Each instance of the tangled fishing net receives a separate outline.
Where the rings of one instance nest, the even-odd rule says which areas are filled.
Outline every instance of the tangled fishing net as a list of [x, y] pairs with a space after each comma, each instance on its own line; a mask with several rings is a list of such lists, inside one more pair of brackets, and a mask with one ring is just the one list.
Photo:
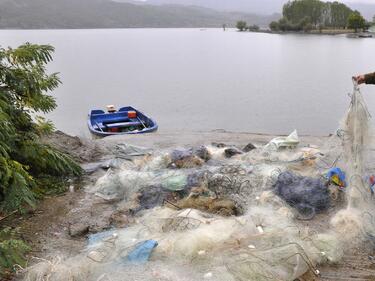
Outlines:
[[[267, 147], [254, 149], [245, 153], [234, 153], [229, 160], [225, 156], [224, 148], [212, 147], [168, 152], [146, 157], [132, 165], [110, 171], [87, 190], [122, 208], [131, 200], [136, 200], [137, 206], [136, 223], [126, 228], [113, 230], [90, 236], [87, 248], [77, 256], [39, 262], [26, 269], [23, 281], [47, 281], [89, 280], [104, 281], [130, 280], [173, 280], [190, 281], [201, 280], [234, 281], [266, 281], [294, 280], [308, 271], [319, 276], [318, 265], [324, 263], [336, 263], [343, 257], [343, 245], [375, 237], [375, 221], [371, 193], [364, 177], [368, 172], [365, 157], [368, 153], [369, 140], [368, 125], [369, 115], [359, 89], [355, 84], [349, 109], [338, 135], [329, 140], [324, 151], [310, 148], [270, 151]], [[320, 176], [333, 166], [339, 166], [347, 171], [348, 179], [347, 197], [348, 207], [340, 210], [333, 216], [327, 229], [319, 230], [301, 226], [297, 218], [295, 205], [304, 206], [308, 204], [317, 211], [324, 210], [330, 206], [329, 195], [322, 182]], [[291, 187], [291, 181], [312, 185], [307, 194], [297, 183], [293, 189], [283, 190], [283, 185]], [[138, 253], [143, 260], [135, 263], [133, 257]], [[292, 200], [285, 199], [281, 194], [287, 194]], [[323, 197], [316, 197], [319, 191]], [[290, 170], [300, 175], [290, 174]]]

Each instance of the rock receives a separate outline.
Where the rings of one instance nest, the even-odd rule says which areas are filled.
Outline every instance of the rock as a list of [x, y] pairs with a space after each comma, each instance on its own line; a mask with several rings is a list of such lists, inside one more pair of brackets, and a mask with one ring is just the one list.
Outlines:
[[256, 147], [251, 143], [248, 144], [242, 149], [244, 153], [245, 152], [246, 153], [251, 151], [252, 150], [256, 149]]
[[187, 180], [187, 188], [196, 187], [201, 186], [204, 182], [206, 178], [208, 172], [205, 170], [196, 170], [194, 171], [188, 175]]
[[214, 142], [210, 144], [213, 146], [219, 148], [223, 148], [227, 146], [227, 145], [223, 143], [218, 143]]
[[77, 223], [69, 225], [69, 235], [72, 237], [80, 237], [88, 233], [89, 229], [89, 226], [87, 224], [81, 223]]
[[192, 157], [187, 157], [183, 159], [177, 160], [170, 165], [169, 167], [173, 168], [184, 169], [194, 168], [202, 166], [204, 163], [204, 161], [200, 158], [196, 156], [190, 156]]
[[169, 196], [171, 192], [164, 189], [160, 186], [149, 186], [151, 187], [144, 188], [139, 191], [140, 194], [138, 198], [141, 210], [144, 209], [151, 209], [158, 206], [161, 206], [166, 199], [168, 199]]
[[88, 162], [93, 162], [99, 160], [105, 152], [105, 149], [94, 142], [87, 142], [83, 143], [80, 138], [75, 136], [71, 136], [60, 131], [56, 131], [47, 137], [42, 138], [42, 142], [52, 146], [63, 152], [68, 154], [72, 157], [77, 161], [81, 163]]
[[177, 149], [173, 151], [170, 155], [171, 159], [171, 163], [169, 164], [169, 168], [190, 168], [199, 167], [203, 165], [206, 161], [210, 160], [211, 156], [209, 152], [205, 146], [199, 146], [201, 147], [186, 149]]
[[100, 162], [94, 162], [92, 163], [85, 163], [81, 165], [82, 168], [86, 174], [92, 174], [98, 170], [102, 168], [101, 167], [102, 163]]
[[208, 150], [205, 146], [201, 146], [197, 148], [194, 148], [193, 150], [193, 154], [198, 157], [207, 162], [207, 161], [211, 159], [211, 156]]
[[[100, 209], [93, 211], [92, 215], [91, 213], [89, 228], [90, 232], [101, 232], [110, 228], [111, 224], [111, 218], [114, 212], [111, 208], [110, 210], [104, 209]], [[99, 206], [96, 207], [99, 208]]]
[[111, 224], [112, 224], [118, 228], [123, 228], [134, 222], [134, 219], [130, 217], [122, 212], [115, 212], [111, 217]]
[[230, 158], [236, 155], [242, 154], [242, 152], [238, 149], [234, 147], [230, 148], [225, 149], [224, 153], [226, 158]]

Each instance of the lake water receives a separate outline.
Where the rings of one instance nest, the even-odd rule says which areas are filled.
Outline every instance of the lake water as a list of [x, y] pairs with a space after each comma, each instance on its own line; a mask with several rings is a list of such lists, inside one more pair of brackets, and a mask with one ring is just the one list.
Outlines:
[[[14, 30], [0, 31], [0, 45], [5, 46], [16, 46], [26, 41], [43, 44], [52, 44], [56, 49], [53, 62], [48, 69], [52, 72], [59, 72], [63, 84], [53, 93], [57, 98], [59, 108], [49, 116], [55, 123], [57, 128], [72, 134], [87, 135], [86, 120], [88, 111], [92, 108], [104, 108], [107, 104], [132, 105], [155, 118], [163, 131], [178, 130], [196, 131], [222, 129], [239, 132], [254, 132], [280, 134], [297, 129], [300, 134], [322, 135], [334, 132], [349, 103], [348, 93], [352, 90], [351, 75], [375, 71], [375, 39], [349, 39], [344, 36], [279, 35], [256, 33], [241, 33], [231, 30], [225, 32], [219, 29], [103, 29], [98, 30]], [[363, 86], [363, 91], [371, 112], [375, 112], [375, 86]]]

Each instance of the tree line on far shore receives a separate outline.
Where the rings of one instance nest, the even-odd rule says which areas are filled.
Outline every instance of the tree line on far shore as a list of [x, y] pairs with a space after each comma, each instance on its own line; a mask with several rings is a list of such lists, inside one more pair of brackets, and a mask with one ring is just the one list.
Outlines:
[[236, 28], [240, 31], [259, 31], [260, 29], [261, 28], [257, 25], [252, 25], [248, 26], [246, 21], [238, 21], [236, 25]]
[[[325, 2], [318, 0], [294, 0], [292, 1], [288, 1], [283, 7], [283, 16], [280, 20], [271, 22], [269, 26], [272, 31], [300, 31], [309, 32], [315, 30], [333, 29], [337, 30], [342, 29], [354, 29], [355, 31], [368, 29], [372, 23], [368, 23], [358, 11], [354, 11], [344, 4], [337, 2]], [[239, 21], [237, 25], [238, 30], [242, 31], [246, 30], [247, 23]]]

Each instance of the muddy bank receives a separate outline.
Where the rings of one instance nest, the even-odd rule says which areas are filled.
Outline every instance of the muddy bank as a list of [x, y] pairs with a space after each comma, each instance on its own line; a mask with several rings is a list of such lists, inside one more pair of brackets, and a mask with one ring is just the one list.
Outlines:
[[[204, 146], [210, 148], [211, 158], [209, 163], [201, 153], [197, 153], [192, 156], [184, 154], [174, 159], [174, 166], [170, 166], [171, 159], [167, 160], [166, 168], [170, 169], [174, 172], [192, 168], [179, 160], [189, 158], [188, 164], [194, 167], [226, 167], [218, 172], [239, 180], [249, 172], [244, 168], [238, 169], [238, 161], [252, 163], [253, 159], [247, 157], [246, 147], [251, 148], [250, 143], [255, 147], [263, 147], [274, 137], [269, 135], [243, 134], [236, 134], [219, 131], [205, 133], [160, 133], [145, 135], [114, 137], [96, 140], [81, 140], [67, 136], [60, 132], [55, 135], [50, 141], [66, 151], [81, 162], [87, 173], [81, 184], [72, 187], [70, 192], [62, 196], [49, 198], [42, 203], [34, 214], [30, 214], [20, 219], [21, 231], [26, 239], [35, 247], [31, 255], [48, 260], [57, 257], [74, 257], [86, 248], [88, 234], [99, 233], [114, 228], [122, 228], [126, 229], [131, 226], [136, 226], [145, 212], [137, 214], [141, 202], [150, 204], [150, 208], [162, 205], [165, 199], [173, 204], [167, 207], [175, 210], [193, 208], [206, 212], [210, 212], [221, 217], [234, 215], [245, 211], [236, 209], [242, 202], [241, 198], [232, 197], [222, 189], [216, 189], [217, 176], [209, 179], [214, 179], [208, 187], [214, 188], [219, 197], [231, 200], [226, 202], [218, 201], [212, 196], [208, 197], [200, 195], [213, 190], [192, 190], [194, 201], [188, 201], [184, 195], [181, 202], [175, 193], [170, 191], [162, 201], [145, 198], [141, 189], [126, 200], [122, 196], [118, 197], [103, 196], [77, 188], [81, 185], [88, 187], [97, 185], [97, 179], [103, 177], [110, 171], [114, 171], [114, 175], [125, 172], [125, 181], [120, 186], [125, 184], [134, 174], [125, 171], [134, 169], [133, 164], [139, 165], [144, 169], [145, 165], [153, 168], [153, 157], [165, 153], [172, 156], [174, 151]], [[335, 267], [327, 266], [321, 269], [323, 278], [315, 276], [310, 271], [304, 280], [370, 280], [375, 273], [372, 267], [372, 260], [368, 257], [368, 262], [359, 268], [353, 269], [351, 273], [352, 279], [341, 279], [347, 278], [348, 270], [347, 260], [342, 264], [338, 263]], [[314, 220], [295, 222], [301, 227], [308, 227], [318, 232], [324, 231], [329, 228], [330, 220], [341, 206], [340, 204], [333, 204], [324, 212], [315, 216]], [[300, 147], [322, 147], [328, 141], [328, 137], [302, 137]], [[287, 161], [294, 160], [287, 166], [295, 171], [305, 171], [309, 169], [309, 163], [297, 161], [299, 156], [292, 153]], [[358, 255], [371, 257], [371, 249], [367, 248], [368, 253], [347, 247], [348, 251], [347, 256]], [[262, 197], [265, 201], [270, 200], [278, 205], [273, 196], [267, 198], [267, 194]], [[174, 178], [181, 179], [181, 174], [173, 174]], [[168, 182], [169, 186], [176, 187], [176, 182]], [[156, 193], [160, 195], [163, 191], [155, 187]], [[331, 278], [333, 272], [337, 273], [335, 279]], [[30, 259], [31, 263], [36, 263], [37, 259]], [[141, 176], [149, 176], [148, 171]], [[279, 206], [289, 208], [284, 203]], [[363, 274], [364, 270], [368, 273], [367, 277]], [[148, 186], [145, 191], [150, 194]], [[109, 178], [113, 179], [112, 172]], [[233, 245], [234, 249], [239, 246]], [[275, 160], [286, 160], [279, 158]], [[137, 172], [142, 171], [137, 168]]]

